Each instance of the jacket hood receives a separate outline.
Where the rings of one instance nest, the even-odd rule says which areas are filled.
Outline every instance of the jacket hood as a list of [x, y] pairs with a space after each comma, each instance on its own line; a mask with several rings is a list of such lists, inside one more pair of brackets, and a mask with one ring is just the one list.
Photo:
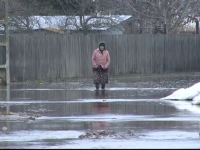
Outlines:
[[101, 45], [104, 46], [104, 51], [106, 49], [105, 46], [105, 42], [104, 41], [100, 41], [99, 44], [99, 50]]

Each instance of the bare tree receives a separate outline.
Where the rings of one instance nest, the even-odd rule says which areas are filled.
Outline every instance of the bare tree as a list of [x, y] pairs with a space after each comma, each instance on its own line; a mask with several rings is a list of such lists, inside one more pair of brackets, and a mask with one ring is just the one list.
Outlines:
[[115, 1], [111, 0], [84, 0], [62, 1], [62, 2], [59, 0], [60, 4], [64, 5], [63, 3], [66, 2], [72, 6], [73, 6], [76, 11], [73, 14], [73, 9], [71, 9], [71, 12], [63, 7], [62, 6], [63, 11], [67, 14], [72, 14], [71, 16], [67, 16], [62, 18], [62, 21], [59, 21], [60, 25], [59, 23], [60, 28], [64, 29], [68, 29], [71, 27], [75, 29], [76, 30], [83, 31], [84, 34], [87, 34], [88, 31], [94, 29], [99, 29], [113, 27], [117, 25], [120, 21], [124, 20], [125, 19], [121, 16], [114, 15], [117, 11], [118, 10], [116, 6]]
[[[24, 7], [23, 6], [20, 2], [19, 0], [11, 0], [13, 1], [8, 1], [9, 6], [8, 10], [9, 8], [9, 29], [31, 29], [31, 24], [33, 23], [32, 19], [28, 18], [29, 14], [28, 10]], [[5, 16], [5, 11], [4, 13], [5, 7], [4, 9], [4, 4], [3, 0], [1, 0], [0, 3], [0, 20], [3, 20]]]
[[[9, 10], [10, 25], [13, 29], [28, 30], [32, 30], [36, 25], [39, 27], [41, 26], [39, 18], [33, 16], [47, 16], [43, 17], [50, 26], [52, 23], [49, 16], [59, 16], [60, 14], [60, 19], [54, 19], [54, 24], [57, 20], [57, 26], [61, 29], [72, 29], [82, 31], [86, 34], [89, 30], [94, 29], [98, 29], [112, 27], [118, 27], [117, 24], [125, 19], [120, 16], [116, 15], [130, 15], [133, 17], [127, 20], [127, 23], [123, 25], [126, 27], [128, 33], [176, 33], [178, 28], [182, 26], [195, 19], [199, 14], [199, 9], [200, 1], [196, 0], [49, 0], [45, 1], [37, 0], [13, 0], [9, 2]], [[0, 10], [0, 18], [2, 13]], [[1, 8], [1, 2], [0, 5]]]
[[[61, 29], [68, 29], [72, 28], [76, 30], [82, 31], [85, 35], [90, 30], [94, 29], [108, 28], [114, 26], [116, 26], [119, 22], [123, 20], [124, 18], [116, 16], [117, 15], [113, 16], [117, 11], [120, 12], [118, 9], [120, 5], [120, 1], [115, 2], [111, 0], [49, 0], [45, 1], [37, 0], [13, 0], [9, 2], [9, 8], [10, 28], [16, 30], [27, 30], [31, 31], [35, 26], [41, 27], [40, 18], [43, 17], [46, 23], [50, 26], [56, 22], [57, 22], [57, 26]], [[60, 15], [59, 19], [55, 18]], [[36, 16], [40, 16], [42, 17], [34, 17]], [[54, 15], [54, 19], [52, 19], [53, 17]]]
[[199, 4], [199, 0], [126, 0], [122, 2], [126, 5], [127, 9], [129, 12], [133, 17], [131, 21], [136, 21], [138, 25], [139, 24], [140, 28], [147, 29], [152, 29], [153, 33], [158, 33], [156, 32], [165, 33], [175, 33], [179, 27], [180, 27], [186, 24], [192, 20], [197, 14], [197, 13], [196, 11], [195, 13], [193, 8], [198, 9]]

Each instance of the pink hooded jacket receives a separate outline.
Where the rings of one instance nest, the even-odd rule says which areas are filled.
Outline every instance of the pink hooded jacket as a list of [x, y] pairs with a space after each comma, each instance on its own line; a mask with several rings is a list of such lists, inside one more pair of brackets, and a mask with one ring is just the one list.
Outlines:
[[93, 51], [92, 60], [92, 66], [95, 68], [97, 68], [99, 64], [100, 66], [101, 64], [102, 68], [106, 68], [105, 69], [109, 67], [110, 63], [110, 58], [108, 50], [104, 50], [103, 52], [103, 56], [101, 53], [98, 47], [97, 49]]

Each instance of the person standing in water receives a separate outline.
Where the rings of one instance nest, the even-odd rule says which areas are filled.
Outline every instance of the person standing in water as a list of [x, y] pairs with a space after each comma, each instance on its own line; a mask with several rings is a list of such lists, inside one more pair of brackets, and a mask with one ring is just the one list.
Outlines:
[[105, 85], [108, 84], [108, 74], [110, 62], [110, 56], [108, 50], [107, 51], [105, 47], [105, 43], [106, 42], [102, 41], [99, 43], [99, 47], [93, 51], [92, 58], [93, 73], [94, 77], [94, 83], [97, 90], [99, 89], [99, 85], [101, 84], [101, 89], [105, 89]]

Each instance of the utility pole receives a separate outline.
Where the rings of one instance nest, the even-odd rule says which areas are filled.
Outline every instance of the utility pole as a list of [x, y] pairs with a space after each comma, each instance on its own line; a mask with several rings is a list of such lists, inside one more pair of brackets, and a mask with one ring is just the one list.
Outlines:
[[4, 76], [3, 81], [5, 81], [6, 85], [9, 84], [10, 84], [10, 66], [9, 64], [10, 60], [9, 45], [9, 31], [8, 27], [9, 23], [8, 14], [8, 0], [3, 0], [4, 6], [5, 16], [3, 20], [0, 20], [0, 24], [3, 24], [5, 32], [4, 31], [5, 40], [4, 42], [0, 42], [0, 46], [3, 47], [5, 47], [6, 54], [5, 59], [6, 57], [6, 61], [5, 64], [1, 64], [0, 66], [0, 70], [1, 72], [5, 72], [4, 75], [5, 73], [5, 78]]

